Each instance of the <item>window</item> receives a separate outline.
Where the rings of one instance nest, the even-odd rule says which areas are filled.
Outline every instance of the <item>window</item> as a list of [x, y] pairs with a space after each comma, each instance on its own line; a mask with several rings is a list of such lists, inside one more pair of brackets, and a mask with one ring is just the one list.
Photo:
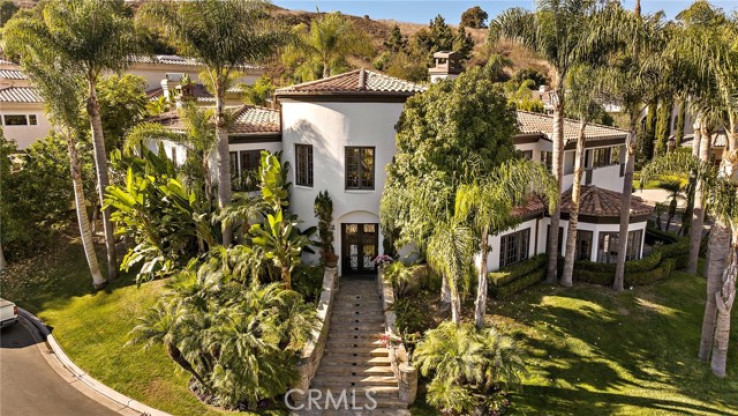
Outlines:
[[593, 154], [592, 161], [592, 167], [597, 167], [606, 166], [610, 164], [611, 148], [598, 148], [592, 150]]
[[346, 189], [374, 189], [375, 151], [374, 147], [346, 147], [346, 170], [345, 185]]
[[620, 147], [613, 147], [611, 148], [610, 159], [610, 164], [619, 164], [620, 162]]
[[248, 150], [231, 153], [238, 155], [238, 167], [235, 172], [234, 179], [232, 186], [234, 190], [241, 191], [252, 191], [256, 190], [258, 181], [258, 171], [262, 149], [258, 149], [256, 150]]
[[312, 145], [306, 145], [296, 144], [295, 147], [297, 170], [296, 168], [296, 184], [299, 185], [312, 187], [314, 183], [313, 160], [313, 149]]
[[591, 256], [592, 248], [593, 232], [584, 230], [577, 230], [577, 238], [575, 250], [575, 258], [578, 260], [590, 260]]
[[[563, 239], [563, 235], [564, 227], [559, 226], [558, 239], [558, 253], [561, 254], [562, 252], [562, 247], [564, 243]], [[550, 225], [547, 226], [547, 231], [545, 243], [545, 252], [548, 253], [548, 244], [550, 236]]]
[[229, 152], [230, 172], [231, 172], [232, 186], [237, 182], [238, 177], [239, 173], [238, 164], [238, 152]]
[[541, 163], [545, 165], [548, 171], [552, 171], [552, 165], [553, 161], [552, 156], [552, 152], [546, 151], [542, 151], [541, 154]]
[[37, 125], [37, 116], [34, 114], [28, 116], [30, 126], [31, 125]]
[[532, 160], [533, 158], [533, 151], [531, 150], [523, 150], [525, 151], [520, 151], [523, 157], [528, 160]]
[[504, 267], [527, 259], [528, 257], [530, 234], [530, 228], [526, 228], [526, 229], [501, 236], [500, 255], [500, 267]]
[[[619, 232], [608, 232], [606, 233], [600, 233], [597, 260], [600, 262], [613, 263], [617, 261]], [[642, 230], [635, 230], [628, 233], [628, 240], [626, 248], [626, 261], [635, 260], [640, 258], [642, 235]]]
[[16, 126], [27, 125], [28, 123], [27, 119], [25, 115], [5, 115], [4, 118], [4, 125], [9, 126]]

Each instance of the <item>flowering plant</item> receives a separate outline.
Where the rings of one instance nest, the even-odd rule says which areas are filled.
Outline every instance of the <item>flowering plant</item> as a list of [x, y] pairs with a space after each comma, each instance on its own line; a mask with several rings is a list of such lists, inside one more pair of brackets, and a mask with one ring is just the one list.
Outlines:
[[378, 255], [373, 261], [376, 265], [383, 266], [389, 264], [393, 261], [392, 257], [385, 254], [381, 254], [383, 255]]
[[399, 347], [402, 343], [402, 338], [396, 335], [387, 333], [380, 336], [379, 341], [383, 344], [385, 348], [395, 348]]

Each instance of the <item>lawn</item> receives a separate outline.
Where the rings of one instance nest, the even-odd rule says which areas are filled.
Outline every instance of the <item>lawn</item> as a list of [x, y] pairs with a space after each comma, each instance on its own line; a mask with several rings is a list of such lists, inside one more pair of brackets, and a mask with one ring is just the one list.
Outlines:
[[[92, 376], [118, 391], [146, 404], [176, 415], [189, 416], [209, 416], [245, 413], [219, 411], [201, 403], [186, 387], [189, 377], [170, 360], [161, 347], [155, 347], [147, 351], [136, 345], [127, 345], [129, 332], [136, 324], [136, 320], [154, 303], [165, 288], [165, 281], [157, 281], [144, 284], [138, 289], [132, 276], [123, 274], [102, 292], [93, 294], [81, 244], [62, 244], [55, 253], [37, 258], [22, 265], [14, 265], [10, 272], [0, 278], [3, 295], [36, 314], [53, 328], [53, 334], [73, 361]], [[99, 260], [105, 257], [99, 252]]]
[[[513, 399], [514, 414], [660, 415], [675, 414], [738, 415], [738, 327], [733, 332], [727, 379], [720, 380], [712, 376], [707, 366], [696, 359], [704, 301], [705, 283], [703, 279], [677, 272], [668, 281], [616, 295], [607, 288], [579, 284], [571, 289], [539, 285], [504, 302], [490, 301], [488, 318], [504, 331], [518, 338], [528, 355], [529, 373]], [[102, 292], [92, 294], [81, 248], [77, 243], [62, 246], [56, 253], [14, 268], [0, 280], [3, 295], [36, 313], [54, 328], [53, 333], [73, 360], [92, 375], [115, 389], [136, 399], [176, 415], [212, 415], [235, 414], [217, 411], [202, 404], [186, 388], [188, 376], [176, 368], [159, 347], [146, 352], [137, 346], [127, 346], [128, 333], [142, 314], [165, 289], [165, 282], [152, 282], [137, 288], [130, 276], [122, 276]], [[435, 414], [421, 399], [412, 413], [422, 416]]]

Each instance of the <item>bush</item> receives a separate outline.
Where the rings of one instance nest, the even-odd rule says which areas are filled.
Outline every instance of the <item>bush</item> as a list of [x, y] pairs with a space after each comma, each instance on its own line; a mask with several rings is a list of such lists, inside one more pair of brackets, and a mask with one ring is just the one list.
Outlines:
[[527, 260], [502, 269], [496, 272], [492, 272], [488, 275], [490, 295], [496, 299], [503, 299], [518, 291], [533, 285], [542, 280], [546, 274], [547, 254], [540, 254]]
[[293, 290], [294, 290], [303, 295], [308, 302], [317, 302], [321, 295], [323, 287], [324, 268], [321, 266], [309, 266], [303, 264], [296, 268], [293, 277]]

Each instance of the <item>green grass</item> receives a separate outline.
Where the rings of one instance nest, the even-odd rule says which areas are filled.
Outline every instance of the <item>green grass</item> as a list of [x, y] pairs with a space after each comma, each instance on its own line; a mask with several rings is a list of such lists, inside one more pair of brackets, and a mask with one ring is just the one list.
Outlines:
[[[36, 314], [53, 328], [53, 334], [65, 351], [77, 365], [110, 387], [143, 403], [176, 415], [188, 416], [243, 415], [248, 414], [221, 411], [202, 404], [187, 388], [188, 376], [169, 359], [163, 348], [158, 346], [145, 350], [136, 345], [127, 345], [129, 332], [136, 324], [137, 318], [156, 302], [157, 298], [165, 289], [165, 281], [154, 281], [137, 288], [133, 276], [123, 275], [113, 282], [103, 291], [93, 293], [82, 249], [79, 244], [61, 245], [54, 255], [43, 256], [23, 265], [16, 265], [0, 280], [3, 295]], [[99, 259], [104, 259], [100, 252]]]
[[[728, 377], [720, 380], [711, 374], [708, 364], [701, 363], [697, 358], [705, 296], [705, 279], [678, 272], [667, 281], [650, 286], [637, 288], [619, 295], [604, 287], [580, 284], [571, 289], [539, 285], [505, 301], [493, 301], [489, 308], [488, 321], [519, 340], [527, 355], [529, 374], [525, 376], [521, 387], [513, 396], [513, 414], [528, 415], [738, 415], [738, 328], [733, 328], [728, 363]], [[412, 414], [425, 416], [432, 414], [421, 398]]]

